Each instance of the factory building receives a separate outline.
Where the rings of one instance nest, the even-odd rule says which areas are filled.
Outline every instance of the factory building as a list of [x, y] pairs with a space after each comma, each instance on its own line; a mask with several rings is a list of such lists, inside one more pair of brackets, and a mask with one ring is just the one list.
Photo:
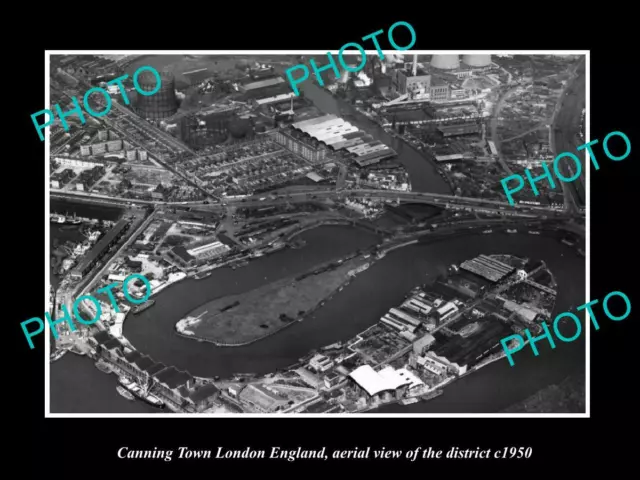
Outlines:
[[230, 247], [219, 241], [218, 241], [188, 250], [183, 246], [178, 246], [174, 247], [168, 252], [170, 257], [178, 262], [181, 266], [193, 266], [209, 259], [218, 257], [224, 254], [230, 250]]
[[398, 69], [393, 71], [391, 76], [392, 88], [394, 91], [402, 95], [407, 94], [412, 97], [423, 95], [429, 91], [431, 84], [431, 75], [421, 69], [415, 69], [412, 71]]
[[329, 358], [323, 355], [319, 354], [313, 357], [309, 362], [310, 367], [317, 372], [324, 372], [330, 369], [334, 366], [334, 362]]
[[353, 159], [360, 168], [371, 164], [377, 163], [383, 159], [391, 157], [395, 155], [395, 151], [379, 141], [373, 141], [375, 142], [365, 143], [347, 148], [346, 150], [353, 155]]
[[435, 158], [437, 162], [450, 162], [454, 161], [463, 160], [465, 155], [461, 154], [451, 154], [449, 155], [436, 155]]
[[203, 245], [202, 246], [187, 250], [187, 253], [192, 256], [199, 260], [204, 259], [214, 258], [222, 255], [231, 249], [230, 247], [219, 241], [216, 241], [211, 243]]
[[293, 92], [286, 93], [277, 95], [269, 97], [257, 99], [254, 100], [254, 103], [259, 106], [268, 105], [270, 104], [282, 102], [296, 97]]
[[392, 367], [388, 366], [377, 372], [370, 365], [362, 365], [349, 374], [350, 379], [358, 391], [364, 393], [369, 399], [378, 400], [387, 399], [384, 397], [400, 398], [408, 391], [425, 386], [419, 378], [409, 371], [405, 369], [396, 370]]
[[499, 281], [514, 271], [516, 268], [485, 255], [481, 255], [471, 260], [467, 260], [460, 265], [460, 268], [480, 276], [494, 283]]
[[391, 308], [389, 313], [392, 317], [396, 317], [412, 325], [417, 327], [421, 324], [420, 320], [419, 320], [412, 316], [396, 308]]
[[417, 358], [416, 361], [417, 365], [423, 368], [433, 374], [439, 376], [447, 373], [448, 365], [431, 356], [424, 355]]
[[371, 141], [371, 137], [365, 135], [357, 127], [334, 115], [326, 115], [320, 117], [292, 124], [292, 129], [308, 136], [326, 145], [333, 150], [348, 153], [359, 166], [369, 165], [395, 155], [396, 152], [379, 141]]
[[336, 138], [330, 139], [330, 143], [328, 145], [335, 150], [339, 150], [344, 149], [364, 143], [372, 141], [374, 138], [362, 131], [355, 131]]
[[459, 309], [453, 302], [447, 302], [436, 310], [439, 322], [442, 323], [449, 319], [457, 313]]
[[[178, 101], [175, 92], [175, 80], [172, 74], [165, 72], [159, 72], [161, 79], [161, 85], [159, 90], [151, 95], [142, 95], [138, 94], [135, 106], [135, 111], [143, 118], [154, 120], [163, 119], [173, 116], [178, 111]], [[155, 76], [152, 72], [144, 71], [137, 78], [140, 89], [147, 92], [155, 91], [157, 87], [157, 81]]]
[[342, 381], [344, 377], [338, 373], [336, 372], [331, 372], [324, 377], [324, 382], [326, 389], [330, 389], [342, 382]]
[[477, 134], [480, 132], [480, 127], [475, 123], [464, 123], [466, 124], [450, 125], [443, 125], [438, 127], [438, 131], [445, 137], [462, 136], [464, 135]]
[[418, 67], [417, 59], [417, 55], [414, 55], [413, 64], [404, 69], [398, 69], [393, 71], [391, 77], [392, 90], [401, 95], [408, 95], [410, 99], [428, 98], [432, 101], [443, 101], [451, 99], [451, 89], [448, 83], [437, 76], [432, 75], [427, 71]]
[[427, 349], [435, 343], [435, 338], [430, 334], [425, 334], [424, 336], [417, 340], [413, 344], [413, 351], [416, 355], [420, 355], [424, 354]]
[[441, 80], [434, 77], [432, 85], [429, 88], [429, 99], [432, 101], [445, 101], [451, 99], [451, 90], [448, 84]]
[[415, 295], [404, 302], [402, 306], [412, 310], [420, 314], [424, 315], [428, 315], [434, 307], [427, 303], [419, 296]]
[[387, 314], [385, 314], [380, 321], [384, 324], [399, 332], [409, 331], [410, 333], [414, 332], [416, 327], [407, 324], [395, 318], [394, 318]]

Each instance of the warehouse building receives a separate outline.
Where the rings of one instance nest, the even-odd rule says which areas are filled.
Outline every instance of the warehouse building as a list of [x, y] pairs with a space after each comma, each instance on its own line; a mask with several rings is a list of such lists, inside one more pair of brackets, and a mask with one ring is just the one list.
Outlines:
[[460, 136], [474, 134], [478, 134], [480, 131], [480, 127], [475, 123], [463, 123], [465, 124], [451, 125], [447, 125], [439, 126], [438, 129], [443, 136], [445, 137]]
[[280, 77], [274, 77], [276, 78], [271, 78], [255, 82], [245, 84], [240, 87], [244, 92], [250, 92], [262, 89], [280, 85], [280, 84], [284, 83], [284, 79]]
[[516, 268], [485, 255], [481, 255], [471, 260], [467, 260], [460, 265], [460, 268], [480, 276], [494, 283], [499, 281], [514, 271]]
[[292, 124], [292, 129], [310, 137], [322, 143], [332, 150], [342, 152], [350, 156], [357, 165], [361, 167], [373, 164], [397, 154], [395, 151], [379, 141], [374, 141], [372, 137], [361, 131], [355, 126], [341, 118], [331, 114]]
[[349, 377], [358, 391], [364, 393], [369, 399], [376, 400], [388, 399], [388, 397], [397, 398], [401, 398], [406, 392], [425, 385], [417, 376], [405, 369], [401, 369], [397, 370], [390, 366], [388, 366], [377, 372], [370, 365], [362, 365], [350, 373]]

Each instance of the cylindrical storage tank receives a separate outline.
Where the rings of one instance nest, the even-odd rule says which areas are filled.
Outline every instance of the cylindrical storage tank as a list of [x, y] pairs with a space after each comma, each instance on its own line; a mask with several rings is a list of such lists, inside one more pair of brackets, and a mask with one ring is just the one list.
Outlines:
[[463, 55], [462, 59], [463, 63], [471, 67], [485, 67], [491, 65], [491, 55], [471, 54], [473, 55]]
[[[178, 109], [178, 103], [175, 92], [175, 80], [172, 74], [165, 72], [159, 72], [161, 80], [161, 84], [160, 89], [151, 95], [143, 95], [138, 92], [136, 102], [136, 111], [141, 117], [155, 120], [169, 117], [175, 114]], [[138, 89], [148, 92], [156, 91], [157, 86], [157, 79], [153, 72], [149, 71], [144, 71], [137, 76]]]
[[454, 69], [459, 67], [459, 55], [454, 55], [443, 54], [439, 55], [432, 55], [431, 62], [431, 66], [439, 69], [448, 70]]

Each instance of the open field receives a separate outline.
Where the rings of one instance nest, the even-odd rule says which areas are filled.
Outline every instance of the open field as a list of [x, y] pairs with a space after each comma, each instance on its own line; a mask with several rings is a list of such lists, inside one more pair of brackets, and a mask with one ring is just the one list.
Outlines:
[[188, 316], [195, 317], [202, 315], [200, 321], [188, 327], [195, 337], [226, 345], [233, 345], [251, 342], [280, 329], [299, 319], [328, 297], [348, 279], [348, 272], [366, 262], [359, 256], [340, 264], [325, 264], [316, 267], [307, 274], [289, 277], [242, 294], [223, 297], [208, 303], [191, 312]]

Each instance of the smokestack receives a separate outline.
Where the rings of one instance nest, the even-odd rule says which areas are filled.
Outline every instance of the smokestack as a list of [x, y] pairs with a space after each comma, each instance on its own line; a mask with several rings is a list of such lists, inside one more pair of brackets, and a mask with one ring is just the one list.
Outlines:
[[417, 74], [417, 61], [418, 55], [416, 54], [414, 54], [413, 59], [413, 76], [416, 76]]

